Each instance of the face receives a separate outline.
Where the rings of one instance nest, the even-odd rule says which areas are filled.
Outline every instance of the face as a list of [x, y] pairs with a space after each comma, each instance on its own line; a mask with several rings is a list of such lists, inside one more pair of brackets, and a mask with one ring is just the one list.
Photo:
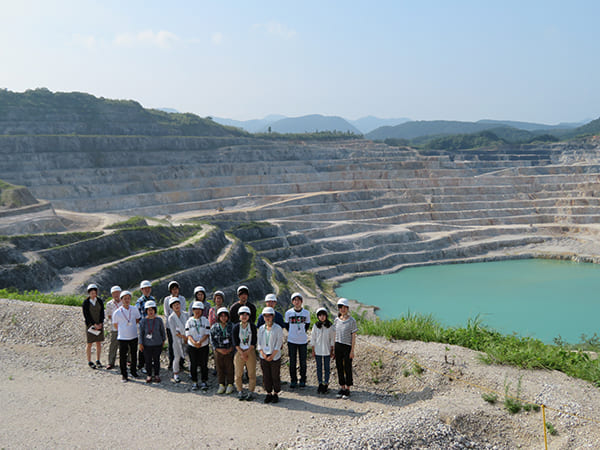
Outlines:
[[200, 291], [196, 293], [196, 300], [204, 302], [205, 296], [204, 292]]
[[116, 291], [111, 293], [112, 297], [115, 302], [119, 302], [120, 300], [120, 295], [121, 291]]
[[132, 297], [128, 294], [121, 298], [123, 305], [128, 307], [130, 304], [131, 298]]
[[303, 300], [299, 297], [296, 297], [292, 300], [292, 304], [293, 304], [295, 309], [299, 311], [302, 307]]
[[223, 313], [222, 312], [219, 316], [219, 321], [224, 324], [226, 324], [228, 322], [229, 316], [227, 314]]
[[266, 324], [271, 325], [273, 322], [273, 315], [271, 314], [263, 314], [263, 316], [265, 320]]
[[274, 308], [276, 304], [276, 302], [274, 301], [266, 301], [265, 303], [267, 307], [271, 307]]
[[172, 296], [175, 297], [179, 296], [179, 287], [175, 286], [171, 288], [171, 292], [170, 290]]
[[155, 317], [156, 313], [156, 312], [155, 308], [151, 307], [146, 310], [147, 312], [147, 317], [152, 319], [153, 318]]
[[338, 308], [340, 313], [342, 313], [342, 315], [347, 315], [349, 310], [349, 308], [347, 306], [343, 305], [339, 305]]
[[223, 305], [224, 301], [223, 297], [219, 295], [218, 295], [214, 297], [214, 301], [216, 306], [218, 307]]
[[247, 302], [248, 298], [248, 294], [245, 292], [241, 292], [238, 297], [241, 304], [245, 304]]
[[248, 313], [244, 312], [240, 314], [240, 319], [243, 323], [247, 323], [249, 319], [250, 315]]
[[152, 289], [150, 288], [152, 287], [143, 287], [145, 288], [141, 288], [141, 291], [144, 296], [148, 297], [150, 294]]
[[319, 313], [317, 317], [318, 317], [319, 321], [324, 322], [326, 321], [327, 317], [328, 316], [324, 313]]
[[178, 302], [176, 302], [171, 305], [171, 308], [174, 312], [179, 313], [181, 308], [181, 304]]
[[198, 308], [194, 308], [193, 310], [193, 314], [196, 319], [200, 317], [202, 314], [203, 310]]
[[97, 297], [97, 290], [93, 289], [91, 289], [88, 293], [89, 297], [93, 299]]

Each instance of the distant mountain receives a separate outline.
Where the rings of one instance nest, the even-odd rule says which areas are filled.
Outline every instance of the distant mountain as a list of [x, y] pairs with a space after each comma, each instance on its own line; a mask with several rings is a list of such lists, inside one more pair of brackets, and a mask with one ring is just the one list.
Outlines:
[[600, 117], [582, 126], [575, 128], [572, 132], [573, 135], [584, 135], [589, 134], [600, 135]]
[[173, 108], [163, 107], [159, 107], [161, 108], [154, 108], [160, 111], [166, 112], [169, 113], [179, 113], [179, 111]]
[[287, 117], [286, 116], [273, 114], [266, 117], [262, 119], [254, 119], [243, 121], [233, 119], [214, 117], [213, 118], [214, 121], [220, 124], [240, 128], [252, 133], [260, 132], [268, 128], [268, 126], [272, 123]]
[[[300, 117], [286, 118], [276, 121], [270, 125], [271, 131], [279, 133], [311, 133], [317, 131], [336, 131], [345, 132], [349, 131], [355, 134], [362, 134], [359, 130], [343, 118], [336, 116], [326, 116], [315, 114]], [[267, 131], [268, 127], [262, 130]]]
[[364, 134], [366, 134], [380, 127], [385, 126], [393, 126], [401, 124], [411, 120], [407, 118], [380, 118], [373, 116], [367, 116], [354, 120], [348, 120], [348, 122], [352, 124]]
[[131, 100], [115, 100], [103, 98], [80, 92], [52, 92], [44, 88], [18, 93], [0, 88], [0, 134], [41, 134], [56, 135], [67, 134], [90, 135], [135, 135], [158, 136], [236, 136], [246, 135], [242, 130], [223, 126], [211, 120], [202, 118], [193, 114], [168, 113], [154, 109], [145, 109], [138, 102]]
[[503, 120], [489, 120], [481, 120], [475, 123], [488, 124], [497, 127], [507, 126], [528, 131], [546, 130], [557, 129], [564, 129], [575, 128], [583, 124], [581, 123], [563, 123], [556, 125], [551, 125], [535, 123], [524, 122]]

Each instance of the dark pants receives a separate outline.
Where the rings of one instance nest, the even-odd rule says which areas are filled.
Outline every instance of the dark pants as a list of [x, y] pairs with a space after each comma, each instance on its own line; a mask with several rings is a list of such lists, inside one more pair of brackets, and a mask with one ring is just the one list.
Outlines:
[[219, 384], [226, 385], [233, 384], [234, 380], [234, 351], [224, 355], [215, 350], [215, 363], [217, 371], [217, 375]]
[[260, 362], [263, 375], [263, 386], [266, 392], [270, 394], [274, 391], [275, 394], [277, 394], [281, 391], [280, 370], [281, 363], [281, 359], [270, 361], [260, 358]]
[[349, 355], [352, 348], [352, 346], [336, 342], [335, 344], [335, 348], [336, 366], [338, 374], [338, 380], [340, 385], [345, 386], [343, 385], [351, 386], [353, 385], [352, 362]]
[[133, 377], [137, 376], [137, 370], [136, 372], [137, 362], [137, 355], [138, 339], [137, 338], [130, 340], [119, 340], [119, 360], [121, 373], [123, 378], [126, 379], [128, 378], [127, 370], [127, 366], [128, 354], [132, 355], [131, 356], [131, 372]]
[[138, 351], [138, 369], [140, 369], [146, 365], [145, 362], [145, 352], [142, 352]]
[[188, 350], [190, 358], [190, 363], [191, 377], [193, 382], [197, 384], [198, 378], [197, 372], [199, 367], [200, 369], [202, 382], [206, 382], [208, 379], [208, 364], [209, 346], [207, 345], [202, 347], [198, 348], [192, 346], [188, 346]]
[[320, 356], [316, 354], [316, 358], [317, 378], [319, 384], [324, 384], [329, 385], [330, 369], [330, 355]]
[[166, 327], [168, 342], [168, 353], [169, 367], [168, 365], [169, 370], [172, 370], [174, 357], [173, 344], [172, 345], [173, 339], [170, 328]]
[[145, 361], [145, 366], [148, 376], [159, 376], [160, 372], [160, 357], [162, 348], [161, 344], [157, 346], [144, 346], [144, 351], [143, 353]]
[[297, 370], [296, 363], [297, 359], [296, 352], [299, 356], [300, 370], [300, 382], [306, 382], [307, 362], [307, 344], [294, 344], [288, 342], [289, 362], [290, 380], [293, 384], [297, 382]]

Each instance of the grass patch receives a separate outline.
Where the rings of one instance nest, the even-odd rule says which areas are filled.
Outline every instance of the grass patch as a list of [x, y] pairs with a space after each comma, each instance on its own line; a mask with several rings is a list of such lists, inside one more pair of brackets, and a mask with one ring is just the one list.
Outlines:
[[550, 435], [555, 436], [559, 433], [558, 432], [551, 422], [546, 422], [545, 425], [547, 430]]
[[132, 228], [143, 227], [148, 226], [146, 219], [142, 216], [134, 216], [124, 221], [114, 223], [105, 227], [104, 229], [117, 229]]
[[73, 306], [81, 306], [85, 298], [83, 295], [61, 295], [53, 293], [41, 293], [38, 291], [25, 291], [20, 293], [9, 289], [0, 289], [0, 298], [13, 299], [17, 300], [41, 303], [55, 304]]
[[496, 403], [498, 399], [498, 395], [495, 393], [483, 393], [481, 397], [482, 397], [482, 399], [488, 403], [493, 404], [495, 404]]

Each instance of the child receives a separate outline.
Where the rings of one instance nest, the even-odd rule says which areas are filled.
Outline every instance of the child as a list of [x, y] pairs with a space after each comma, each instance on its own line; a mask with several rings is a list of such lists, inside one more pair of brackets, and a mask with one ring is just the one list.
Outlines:
[[182, 363], [185, 358], [185, 349], [184, 344], [187, 340], [185, 333], [185, 324], [187, 321], [187, 314], [182, 311], [182, 306], [178, 297], [172, 297], [170, 300], [170, 308], [172, 311], [168, 318], [168, 326], [170, 330], [172, 338], [172, 345], [174, 357], [173, 360], [173, 381], [176, 383], [180, 383], [181, 379], [179, 374]]
[[141, 319], [139, 327], [139, 349], [144, 355], [145, 361], [146, 383], [151, 383], [153, 379], [152, 375], [154, 372], [154, 382], [160, 382], [160, 355], [166, 338], [166, 334], [164, 324], [161, 318], [156, 315], [157, 311], [157, 306], [154, 300], [148, 300], [144, 302], [144, 306], [147, 316]]
[[[255, 325], [249, 321], [251, 312], [250, 308], [246, 306], [241, 306], [238, 311], [241, 321], [233, 326], [232, 334], [235, 347], [237, 351], [234, 358], [235, 382], [238, 393], [238, 399], [250, 401], [254, 399], [254, 393], [256, 385], [256, 354], [255, 350], [257, 342], [257, 329]], [[247, 369], [248, 377], [248, 385], [249, 392], [245, 395], [243, 388], [242, 376], [245, 368]]]
[[123, 382], [128, 382], [127, 371], [127, 361], [129, 352], [131, 359], [131, 375], [136, 379], [138, 375], [136, 370], [137, 364], [138, 332], [137, 327], [141, 317], [138, 309], [130, 306], [131, 298], [131, 293], [128, 291], [122, 291], [120, 295], [122, 306], [113, 314], [113, 326], [118, 332], [120, 367]]
[[108, 353], [108, 364], [106, 367], [107, 370], [113, 369], [115, 365], [118, 346], [117, 337], [118, 333], [113, 326], [113, 314], [121, 305], [120, 298], [120, 294], [122, 290], [118, 285], [111, 287], [111, 294], [112, 298], [106, 305], [106, 317], [107, 315], [110, 331], [110, 343]]
[[203, 314], [204, 304], [200, 301], [194, 301], [192, 305], [193, 316], [187, 320], [185, 328], [185, 333], [187, 337], [188, 350], [190, 358], [190, 367], [192, 382], [193, 380], [192, 390], [198, 390], [198, 365], [200, 368], [202, 382], [200, 388], [205, 391], [208, 389], [207, 381], [208, 379], [208, 358], [210, 327], [208, 320]]
[[273, 321], [275, 311], [270, 307], [266, 307], [263, 311], [263, 316], [266, 322], [258, 330], [257, 347], [259, 351], [261, 367], [263, 374], [263, 386], [267, 394], [263, 403], [278, 403], [279, 399], [278, 395], [281, 389], [280, 373], [281, 359], [281, 348], [283, 344], [283, 333], [282, 328]]
[[336, 336], [335, 341], [335, 348], [336, 366], [338, 374], [338, 378], [341, 388], [337, 395], [337, 398], [348, 399], [350, 395], [349, 387], [353, 385], [352, 368], [352, 361], [354, 354], [356, 335], [358, 329], [356, 321], [349, 314], [349, 304], [348, 300], [344, 298], [340, 298], [337, 303], [339, 311], [338, 315], [334, 323]]
[[328, 392], [328, 388], [330, 373], [330, 359], [334, 356], [335, 330], [328, 316], [327, 310], [321, 306], [316, 312], [318, 320], [312, 329], [311, 341], [316, 362], [317, 373], [317, 377], [319, 385], [317, 392], [324, 394]]
[[233, 352], [234, 348], [233, 343], [233, 325], [229, 320], [229, 312], [226, 307], [221, 307], [217, 312], [218, 322], [211, 327], [210, 334], [211, 343], [214, 349], [215, 361], [219, 386], [216, 394], [230, 394], [234, 392], [233, 382], [234, 378]]
[[[87, 286], [88, 297], [84, 301], [82, 307], [86, 329], [86, 338], [87, 342], [86, 349], [86, 354], [89, 368], [95, 369], [103, 367], [100, 361], [101, 349], [101, 345], [104, 340], [103, 326], [104, 318], [104, 305], [102, 300], [97, 297], [98, 288], [94, 283]], [[96, 344], [96, 355], [97, 359], [95, 365], [91, 359], [91, 351], [93, 342]]]
[[[290, 373], [290, 388], [302, 387], [306, 387], [306, 371], [307, 347], [308, 337], [306, 332], [310, 324], [310, 313], [302, 307], [303, 299], [300, 293], [292, 293], [291, 300], [294, 307], [288, 310], [285, 314], [285, 324], [288, 331], [289, 369]], [[299, 355], [300, 369], [300, 384], [297, 383], [297, 371], [296, 362], [297, 354]]]

